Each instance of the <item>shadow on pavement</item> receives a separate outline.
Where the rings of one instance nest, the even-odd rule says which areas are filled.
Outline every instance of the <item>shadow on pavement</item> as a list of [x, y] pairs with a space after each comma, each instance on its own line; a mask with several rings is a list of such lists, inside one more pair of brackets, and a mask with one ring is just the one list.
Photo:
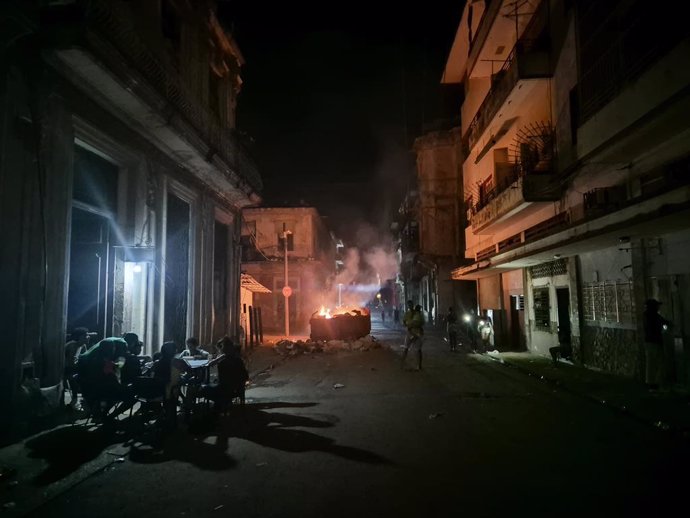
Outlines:
[[316, 405], [313, 403], [289, 404], [291, 403], [248, 403], [243, 408], [235, 407], [231, 415], [223, 418], [216, 425], [217, 432], [207, 432], [207, 436], [218, 433], [218, 437], [238, 437], [266, 447], [294, 453], [320, 451], [351, 460], [371, 464], [392, 464], [391, 461], [375, 453], [363, 449], [337, 444], [333, 439], [296, 428], [332, 428], [339, 420], [333, 416], [323, 416], [319, 418], [269, 411], [278, 408], [304, 408]]
[[210, 444], [204, 441], [202, 437], [190, 435], [180, 429], [163, 439], [160, 445], [150, 445], [145, 443], [140, 445], [134, 444], [130, 447], [129, 460], [134, 463], [153, 464], [171, 461], [179, 461], [192, 464], [201, 469], [211, 471], [220, 471], [232, 469], [237, 466], [237, 461], [227, 454], [228, 442], [228, 436], [218, 435], [214, 444]]
[[32, 458], [44, 459], [48, 464], [45, 470], [34, 477], [33, 481], [36, 485], [44, 486], [64, 478], [98, 456], [109, 446], [121, 443], [125, 438], [117, 434], [114, 430], [101, 427], [93, 429], [77, 425], [67, 425], [47, 432], [28, 440], [24, 445], [30, 452], [28, 456]]

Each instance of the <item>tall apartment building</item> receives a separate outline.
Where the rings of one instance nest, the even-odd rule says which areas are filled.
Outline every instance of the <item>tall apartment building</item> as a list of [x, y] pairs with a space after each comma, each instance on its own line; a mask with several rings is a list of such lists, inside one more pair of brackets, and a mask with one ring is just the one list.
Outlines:
[[242, 212], [244, 220], [241, 233], [242, 245], [242, 271], [250, 275], [272, 292], [254, 294], [254, 304], [261, 307], [263, 328], [268, 333], [283, 334], [285, 329], [285, 297], [282, 291], [286, 283], [285, 273], [287, 268], [287, 284], [291, 290], [288, 302], [290, 334], [309, 334], [309, 320], [314, 312], [318, 312], [321, 306], [334, 307], [337, 295], [337, 287], [333, 285], [336, 273], [337, 242], [327, 228], [317, 210], [312, 207], [264, 207], [246, 209]]
[[596, 2], [592, 0], [524, 2], [495, 1], [467, 3], [446, 67], [443, 81], [464, 83], [465, 99], [462, 109], [463, 144], [467, 152], [463, 168], [467, 215], [466, 256], [473, 264], [455, 269], [453, 276], [458, 279], [477, 279], [480, 309], [493, 311], [499, 345], [508, 349], [524, 343], [530, 351], [546, 355], [550, 346], [570, 342], [576, 362], [629, 376], [640, 376], [644, 369], [642, 312], [646, 298], [662, 300], [662, 314], [676, 323], [665, 338], [669, 378], [688, 384], [690, 347], [688, 327], [690, 268], [683, 258], [690, 250], [690, 170], [690, 83], [688, 26], [670, 12], [639, 1]]
[[2, 293], [8, 303], [0, 314], [3, 360], [0, 366], [0, 413], [9, 416], [22, 378], [38, 378], [44, 394], [58, 394], [62, 383], [65, 336], [77, 326], [86, 326], [98, 339], [134, 330], [143, 340], [149, 355], [167, 339], [183, 344], [186, 337], [197, 336], [203, 344], [237, 331], [240, 282], [239, 244], [241, 208], [260, 202], [261, 178], [235, 131], [235, 107], [241, 84], [240, 69], [244, 61], [236, 42], [215, 16], [213, 2], [95, 0], [66, 2], [9, 1], [0, 4], [0, 185], [0, 218], [4, 232], [4, 246], [0, 248]]
[[458, 312], [476, 307], [476, 300], [474, 282], [452, 280], [451, 271], [461, 263], [464, 252], [464, 228], [456, 222], [464, 218], [463, 210], [462, 157], [460, 127], [429, 132], [415, 139], [416, 166], [415, 187], [409, 190], [399, 210], [399, 215], [395, 229], [398, 233], [401, 265], [401, 280], [403, 284], [406, 298], [422, 306], [428, 321], [441, 324], [443, 316], [451, 306]]

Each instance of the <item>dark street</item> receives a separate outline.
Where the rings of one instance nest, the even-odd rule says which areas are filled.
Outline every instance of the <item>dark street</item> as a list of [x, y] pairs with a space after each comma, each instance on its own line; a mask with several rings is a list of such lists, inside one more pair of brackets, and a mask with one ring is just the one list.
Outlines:
[[[619, 415], [606, 408], [554, 388], [482, 356], [448, 352], [440, 339], [428, 339], [423, 372], [401, 370], [397, 352], [400, 334], [377, 325], [373, 332], [392, 349], [295, 356], [277, 365], [250, 390], [244, 415], [229, 414], [216, 427], [181, 429], [167, 438], [158, 452], [146, 446], [131, 449], [124, 462], [114, 463], [35, 511], [32, 516], [110, 517], [121, 516], [456, 516], [496, 516], [508, 513], [523, 516], [581, 516], [587, 514], [621, 516], [658, 516], [681, 500], [689, 451], [687, 442]], [[73, 452], [89, 447], [89, 439], [79, 436]]]

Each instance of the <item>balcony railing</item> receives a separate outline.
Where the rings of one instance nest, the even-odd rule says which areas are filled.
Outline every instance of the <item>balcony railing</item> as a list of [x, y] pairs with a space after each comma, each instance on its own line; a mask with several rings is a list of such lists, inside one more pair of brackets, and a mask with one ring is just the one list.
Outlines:
[[[496, 163], [493, 178], [493, 188], [486, 190], [481, 189], [466, 201], [467, 214], [474, 229], [484, 226], [521, 203], [532, 202], [555, 201], [560, 198], [561, 190], [559, 179], [553, 170], [555, 154], [554, 150], [555, 136], [550, 124], [532, 124], [527, 126], [533, 128], [530, 133], [524, 133], [522, 141], [515, 147], [519, 155], [514, 157], [515, 162]], [[504, 194], [510, 188], [520, 192], [516, 195]], [[492, 210], [483, 210], [491, 205], [495, 205]]]
[[229, 128], [221, 127], [220, 122], [184, 85], [179, 74], [174, 68], [167, 66], [157, 54], [140, 38], [132, 20], [132, 13], [127, 5], [118, 0], [81, 0], [84, 10], [87, 33], [107, 41], [124, 59], [128, 65], [139, 73], [153, 90], [167, 101], [167, 111], [173, 111], [183, 120], [196, 131], [199, 136], [210, 148], [207, 152], [209, 161], [215, 153], [240, 177], [244, 179], [254, 190], [262, 190], [262, 181], [254, 161]]
[[570, 225], [571, 221], [569, 212], [562, 212], [529, 228], [521, 232], [515, 234], [495, 244], [481, 250], [476, 253], [476, 261], [480, 261], [506, 251], [534, 240], [542, 238], [562, 230]]
[[551, 73], [548, 56], [548, 50], [536, 45], [534, 40], [523, 39], [518, 41], [499, 71], [492, 78], [491, 87], [475, 116], [469, 125], [465, 137], [467, 144], [468, 150], [472, 149], [504, 103], [520, 79], [529, 79], [549, 77]]

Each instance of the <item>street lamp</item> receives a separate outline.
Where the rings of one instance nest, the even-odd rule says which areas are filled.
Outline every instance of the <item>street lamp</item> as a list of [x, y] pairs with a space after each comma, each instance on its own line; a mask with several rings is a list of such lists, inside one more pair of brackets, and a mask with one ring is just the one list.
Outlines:
[[289, 298], [292, 292], [292, 291], [289, 285], [288, 268], [288, 241], [287, 236], [292, 234], [292, 231], [286, 230], [285, 223], [283, 225], [282, 237], [284, 244], [284, 286], [282, 292], [285, 299], [284, 306], [285, 304], [285, 332], [286, 338], [289, 338], [290, 333], [289, 322]]
[[338, 283], [338, 307], [341, 307], [342, 305], [341, 297], [342, 289], [342, 283]]

